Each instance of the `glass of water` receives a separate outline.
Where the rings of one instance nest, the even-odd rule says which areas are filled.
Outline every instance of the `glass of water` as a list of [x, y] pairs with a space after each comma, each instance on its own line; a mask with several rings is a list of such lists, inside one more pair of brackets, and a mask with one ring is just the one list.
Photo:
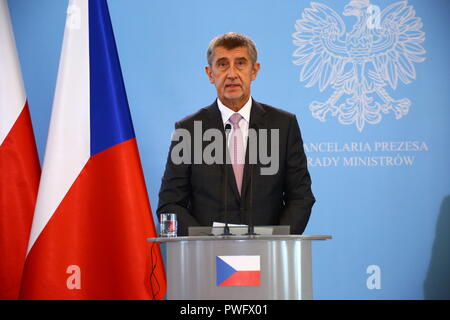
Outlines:
[[177, 237], [177, 218], [175, 213], [164, 213], [160, 214], [160, 237]]

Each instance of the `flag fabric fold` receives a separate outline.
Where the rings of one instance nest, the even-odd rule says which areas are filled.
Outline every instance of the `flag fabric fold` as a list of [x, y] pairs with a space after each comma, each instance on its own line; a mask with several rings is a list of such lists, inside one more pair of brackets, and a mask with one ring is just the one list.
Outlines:
[[165, 296], [166, 282], [162, 258], [158, 245], [150, 245], [145, 239], [157, 236], [141, 164], [106, 0], [71, 0], [69, 4], [55, 95], [41, 179], [22, 282], [21, 299], [161, 299]]
[[7, 299], [18, 299], [22, 273], [38, 188], [40, 173], [40, 167], [31, 120], [29, 109], [26, 99], [8, 8], [6, 0], [0, 0], [0, 262], [0, 300]]

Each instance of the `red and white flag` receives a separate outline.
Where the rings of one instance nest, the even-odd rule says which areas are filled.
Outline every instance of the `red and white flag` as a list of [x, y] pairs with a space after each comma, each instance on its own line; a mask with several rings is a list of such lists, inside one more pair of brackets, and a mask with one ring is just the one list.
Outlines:
[[164, 268], [159, 246], [147, 243], [147, 238], [156, 236], [154, 224], [124, 85], [106, 0], [71, 0], [69, 4], [55, 95], [42, 173], [22, 283], [21, 299], [161, 299], [165, 296], [166, 284]]
[[18, 299], [22, 273], [33, 215], [39, 182], [40, 168], [30, 115], [24, 88], [7, 4], [7, 0], [0, 0], [0, 300], [7, 299]]

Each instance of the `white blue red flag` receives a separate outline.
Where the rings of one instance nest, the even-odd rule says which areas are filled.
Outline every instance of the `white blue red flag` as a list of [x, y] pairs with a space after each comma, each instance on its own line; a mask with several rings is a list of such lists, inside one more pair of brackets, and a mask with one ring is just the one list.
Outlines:
[[55, 95], [41, 179], [29, 243], [22, 284], [21, 299], [162, 299], [167, 286], [159, 246], [147, 243], [146, 238], [157, 236], [143, 174], [106, 0], [71, 0], [69, 4]]
[[0, 300], [18, 299], [23, 266], [25, 259], [39, 182], [40, 172], [40, 166], [32, 127], [30, 114], [23, 84], [9, 12], [6, 0], [0, 0]]
[[261, 270], [260, 265], [260, 256], [252, 255], [254, 256], [242, 255], [238, 256], [216, 256], [216, 286], [260, 286], [260, 274]]

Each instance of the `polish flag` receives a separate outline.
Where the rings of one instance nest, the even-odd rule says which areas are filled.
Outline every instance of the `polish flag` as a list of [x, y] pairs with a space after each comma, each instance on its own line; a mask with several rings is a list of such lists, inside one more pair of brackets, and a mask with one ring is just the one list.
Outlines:
[[156, 236], [154, 223], [143, 174], [106, 0], [71, 0], [69, 3], [56, 89], [42, 173], [22, 283], [21, 299], [162, 299], [167, 285], [159, 245], [147, 243], [147, 238]]
[[29, 110], [26, 99], [8, 8], [6, 0], [0, 0], [0, 300], [9, 299], [18, 299], [22, 274], [39, 182], [40, 168], [32, 126]]
[[216, 286], [260, 286], [260, 274], [261, 270], [260, 263], [260, 256], [252, 255], [254, 256], [242, 255], [238, 256], [216, 256]]

